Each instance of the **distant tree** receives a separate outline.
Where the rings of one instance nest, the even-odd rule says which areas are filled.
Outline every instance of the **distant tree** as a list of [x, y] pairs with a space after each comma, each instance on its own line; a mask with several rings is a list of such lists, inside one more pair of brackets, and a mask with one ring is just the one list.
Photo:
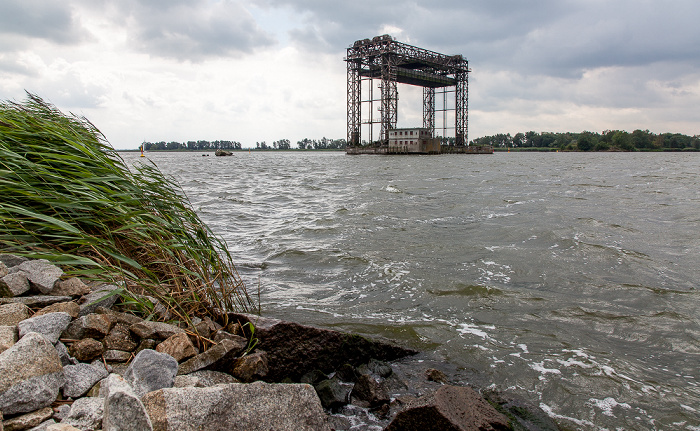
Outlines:
[[596, 143], [591, 132], [585, 131], [578, 135], [577, 144], [577, 148], [581, 151], [591, 151], [595, 147]]

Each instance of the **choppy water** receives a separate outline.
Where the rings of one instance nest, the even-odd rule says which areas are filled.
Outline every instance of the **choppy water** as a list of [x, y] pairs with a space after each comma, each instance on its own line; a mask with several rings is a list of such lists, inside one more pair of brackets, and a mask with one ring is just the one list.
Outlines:
[[202, 219], [227, 241], [241, 273], [253, 294], [260, 285], [264, 314], [368, 334], [383, 335], [422, 349], [435, 349], [476, 384], [512, 390], [537, 403], [562, 424], [573, 429], [700, 429], [700, 154], [660, 154], [502, 153], [480, 156], [347, 156], [342, 153], [252, 153], [220, 158], [186, 153], [151, 153], [147, 157], [180, 182]]

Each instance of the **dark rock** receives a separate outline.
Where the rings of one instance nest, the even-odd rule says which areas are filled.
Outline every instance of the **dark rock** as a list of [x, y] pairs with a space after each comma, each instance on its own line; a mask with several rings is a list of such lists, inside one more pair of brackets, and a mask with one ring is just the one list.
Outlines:
[[538, 431], [560, 431], [561, 429], [547, 413], [534, 404], [514, 396], [494, 391], [489, 391], [484, 394], [485, 399], [489, 401], [500, 412], [506, 415], [511, 421], [513, 428], [517, 430]]
[[436, 392], [420, 398], [409, 404], [407, 409], [399, 413], [384, 431], [423, 431], [442, 430], [456, 431], [479, 430], [509, 430], [510, 428], [507, 417], [498, 412], [478, 394], [468, 387], [442, 386]]
[[231, 375], [243, 382], [250, 382], [264, 378], [268, 374], [269, 370], [268, 362], [266, 352], [262, 351], [255, 351], [257, 352], [239, 358], [234, 364], [231, 371]]
[[346, 363], [357, 366], [373, 358], [384, 361], [389, 361], [417, 353], [413, 350], [397, 346], [387, 341], [372, 340], [361, 336], [301, 325], [296, 323], [250, 315], [233, 313], [229, 315], [229, 321], [251, 322], [255, 327], [254, 336], [259, 339], [259, 347], [267, 351], [270, 371], [264, 380], [269, 381], [278, 381], [285, 377], [290, 377], [297, 381], [303, 374], [318, 368], [327, 374]]
[[141, 322], [131, 325], [130, 330], [139, 337], [160, 340], [164, 340], [178, 333], [186, 333], [183, 329], [173, 325], [161, 322], [149, 321], [141, 321]]
[[301, 431], [329, 431], [327, 420], [315, 391], [311, 386], [303, 384], [290, 385], [257, 382], [250, 384], [232, 384], [201, 388], [192, 387], [164, 389], [149, 393], [142, 399], [155, 430], [252, 430]]
[[[138, 347], [138, 343], [132, 334], [129, 328], [129, 325], [122, 323], [116, 323], [109, 333], [102, 341], [106, 350], [119, 350], [129, 352], [133, 351]], [[104, 315], [109, 317], [109, 315]]]
[[0, 256], [0, 262], [4, 263], [8, 268], [12, 268], [12, 267], [20, 265], [23, 263], [28, 261], [29, 259], [25, 257], [6, 253], [2, 253]]
[[133, 388], [136, 394], [140, 397], [149, 392], [164, 388], [169, 388], [173, 386], [174, 378], [178, 370], [178, 363], [172, 356], [152, 350], [143, 350], [134, 358], [126, 372], [124, 378]]
[[0, 298], [0, 304], [21, 303], [29, 307], [44, 307], [55, 303], [62, 302], [66, 302], [71, 301], [72, 298], [69, 296], [58, 296], [40, 295], [35, 296], [26, 296], [10, 298]]
[[54, 345], [59, 355], [62, 366], [70, 365], [74, 365], [78, 363], [77, 359], [71, 357], [66, 346], [61, 342], [59, 341]]
[[428, 381], [431, 381], [445, 384], [448, 382], [446, 376], [443, 372], [433, 368], [430, 368], [425, 371], [425, 376]]
[[236, 356], [246, 347], [229, 340], [222, 340], [220, 343], [210, 348], [206, 351], [180, 364], [178, 371], [178, 375], [188, 374], [209, 367], [213, 369], [230, 373]]
[[80, 316], [84, 316], [93, 313], [99, 307], [111, 308], [116, 302], [119, 296], [115, 293], [119, 288], [118, 286], [110, 284], [99, 284], [98, 286], [94, 287], [92, 292], [86, 295], [82, 296], [79, 302], [81, 307]]
[[342, 385], [338, 379], [332, 378], [334, 379], [327, 379], [322, 381], [315, 386], [316, 391], [323, 407], [327, 409], [332, 409], [340, 407], [348, 403], [349, 395], [351, 391], [350, 385]]
[[355, 404], [365, 407], [377, 407], [390, 401], [389, 395], [383, 385], [372, 376], [368, 374], [361, 374], [358, 378], [352, 390], [351, 395]]
[[112, 323], [108, 316], [94, 313], [83, 315], [71, 322], [65, 331], [63, 331], [61, 338], [74, 339], [92, 338], [99, 339], [104, 338], [110, 331]]
[[345, 382], [354, 382], [358, 379], [359, 374], [355, 368], [351, 365], [346, 363], [340, 366], [336, 371], [336, 376], [340, 379]]
[[73, 343], [68, 350], [71, 355], [81, 362], [88, 362], [101, 355], [104, 350], [103, 344], [95, 339], [89, 338], [84, 338], [86, 339], [79, 340]]
[[223, 150], [221, 149], [217, 149], [215, 152], [215, 156], [232, 156], [233, 154], [232, 152]]
[[158, 344], [156, 340], [150, 339], [142, 339], [137, 348], [133, 353], [136, 355], [142, 351], [147, 349], [154, 350]]
[[248, 343], [247, 339], [241, 336], [232, 334], [228, 332], [223, 330], [219, 330], [214, 334], [213, 341], [216, 343], [218, 343], [225, 339], [233, 341], [239, 344], [245, 343], [247, 348]]
[[366, 364], [362, 364], [357, 370], [359, 374], [369, 374], [383, 378], [387, 378], [391, 375], [393, 371], [390, 365], [384, 362], [372, 359]]
[[300, 378], [300, 382], [308, 384], [315, 386], [329, 377], [326, 374], [319, 370], [314, 370], [305, 374]]

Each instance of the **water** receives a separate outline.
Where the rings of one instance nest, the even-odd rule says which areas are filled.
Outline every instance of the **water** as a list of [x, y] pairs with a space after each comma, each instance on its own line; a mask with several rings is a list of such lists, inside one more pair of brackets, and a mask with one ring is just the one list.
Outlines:
[[698, 288], [700, 284], [700, 154], [596, 153], [501, 153], [478, 156], [347, 156], [342, 153], [242, 153], [229, 157], [208, 157], [187, 153], [151, 153], [147, 157], [179, 181], [203, 220], [226, 240], [251, 293], [260, 289], [264, 314], [327, 327], [385, 336], [420, 349], [432, 349], [462, 370], [464, 378], [477, 385], [512, 391], [537, 403], [561, 424], [574, 429], [669, 429], [700, 430], [700, 313]]

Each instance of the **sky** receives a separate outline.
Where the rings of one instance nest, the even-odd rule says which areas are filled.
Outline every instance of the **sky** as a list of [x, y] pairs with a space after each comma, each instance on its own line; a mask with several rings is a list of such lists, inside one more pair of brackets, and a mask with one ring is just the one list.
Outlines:
[[[461, 54], [469, 60], [469, 139], [499, 133], [625, 130], [646, 129], [656, 133], [672, 132], [700, 135], [700, 3], [696, 0], [390, 0], [60, 0], [1, 0], [0, 5], [0, 100], [24, 101], [27, 90], [63, 110], [85, 116], [100, 129], [115, 149], [135, 149], [144, 141], [233, 140], [251, 148], [259, 141], [315, 139], [346, 137], [346, 49], [357, 40], [390, 33], [396, 40], [449, 55]], [[399, 85], [398, 127], [422, 126], [421, 88]]]

